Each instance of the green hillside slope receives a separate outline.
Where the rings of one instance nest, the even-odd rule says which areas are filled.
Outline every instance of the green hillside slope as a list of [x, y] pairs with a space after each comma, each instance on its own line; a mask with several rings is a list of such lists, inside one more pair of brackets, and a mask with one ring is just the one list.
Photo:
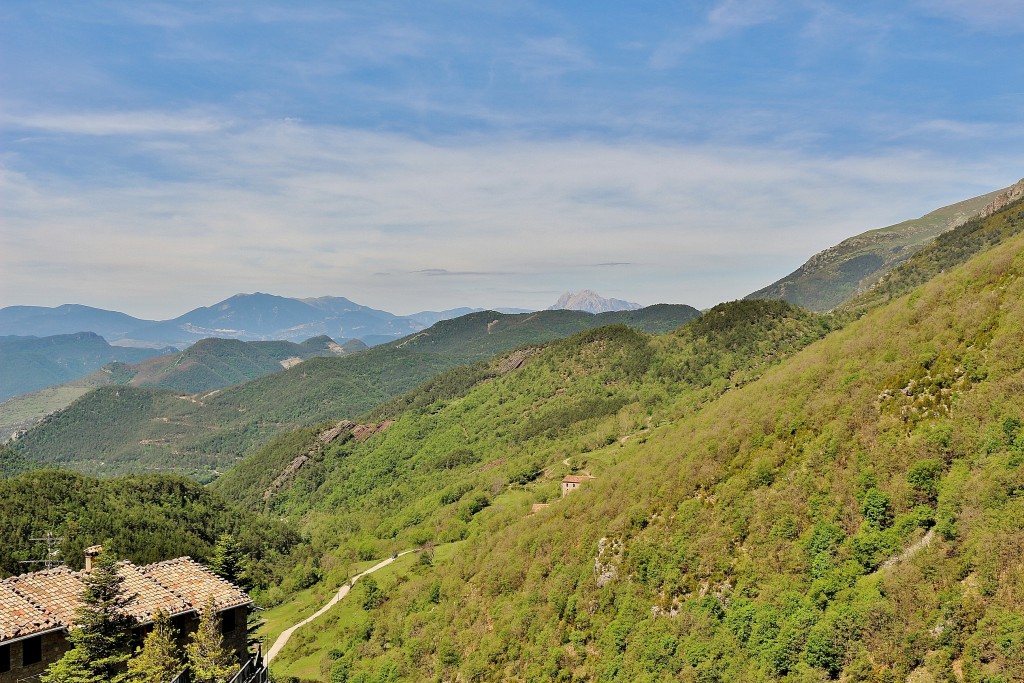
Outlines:
[[[674, 411], [688, 410], [757, 375], [770, 365], [827, 332], [827, 319], [782, 302], [736, 302], [720, 305], [672, 335], [653, 338], [621, 325], [582, 332], [568, 339], [443, 373], [415, 390], [376, 409], [363, 419], [370, 422], [395, 421], [386, 432], [365, 442], [349, 441], [321, 452], [295, 476], [292, 484], [270, 499], [275, 511], [296, 516], [310, 509], [341, 510], [361, 516], [360, 525], [366, 530], [366, 509], [373, 508], [375, 523], [389, 527], [375, 537], [394, 537], [393, 517], [409, 503], [420, 503], [416, 535], [431, 516], [444, 508], [432, 495], [458, 475], [471, 478], [477, 488], [485, 488], [483, 479], [519, 479], [537, 470], [537, 463], [559, 462], [566, 454], [584, 452], [636, 432], [642, 432]], [[272, 481], [310, 444], [296, 446], [291, 434], [246, 458], [212, 485], [251, 505], [259, 505]], [[437, 532], [443, 537], [458, 536], [461, 525]], [[482, 478], [472, 474], [483, 466]]]
[[1024, 191], [1024, 181], [1008, 188], [976, 197], [944, 207], [919, 218], [857, 235], [815, 255], [794, 272], [767, 287], [751, 294], [746, 298], [761, 299], [782, 299], [818, 311], [831, 310], [871, 287], [883, 276], [941, 234], [978, 215], [995, 200], [1007, 193]]
[[[536, 373], [516, 392], [477, 393], [427, 406], [359, 446], [342, 445], [281, 498], [276, 510], [303, 510], [321, 538], [316, 511], [349, 510], [345, 523], [327, 525], [338, 534], [410, 541], [466, 539], [451, 559], [401, 577], [357, 629], [338, 622], [320, 664], [323, 680], [569, 680], [692, 681], [930, 680], [1005, 681], [1024, 679], [1024, 357], [1024, 238], [1018, 236], [832, 334], [742, 385], [685, 396], [645, 433], [644, 417], [614, 406], [620, 390], [646, 396], [658, 364], [639, 341], [614, 335], [563, 347], [562, 361], [543, 355], [488, 386]], [[564, 456], [598, 476], [565, 499], [556, 500], [555, 479], [507, 467], [514, 460], [553, 469]], [[448, 469], [448, 483], [433, 502], [419, 495], [419, 480], [432, 468]], [[588, 391], [558, 394], [567, 368]], [[348, 462], [371, 444], [377, 456], [352, 470]], [[605, 407], [572, 415], [585, 396]], [[673, 367], [695, 374], [708, 366], [683, 363], [687, 350]], [[476, 473], [467, 490], [456, 474], [462, 466]], [[530, 515], [530, 503], [546, 499], [555, 504]], [[560, 398], [533, 405], [544, 388]], [[508, 429], [518, 433], [509, 443], [498, 439]], [[450, 450], [459, 441], [472, 456]], [[548, 425], [544, 415], [564, 411]]]
[[14, 445], [29, 461], [39, 465], [67, 467], [90, 474], [112, 475], [123, 472], [173, 471], [208, 480], [243, 455], [256, 449], [277, 434], [299, 426], [356, 416], [450, 368], [484, 359], [523, 344], [542, 342], [621, 319], [641, 329], [673, 329], [700, 314], [689, 306], [657, 306], [621, 314], [592, 315], [568, 310], [516, 315], [485, 312], [446, 321], [403, 340], [339, 358], [313, 358], [295, 367], [220, 391], [184, 396], [165, 390], [130, 387], [107, 387], [85, 395], [60, 412], [52, 414], [20, 438]]
[[[201, 340], [179, 354], [150, 360], [131, 367], [120, 368], [116, 371], [123, 376], [118, 382], [136, 386], [163, 387], [190, 394], [206, 392], [258, 378], [298, 364], [311, 358], [340, 356], [352, 352], [327, 337], [315, 337], [300, 344], [286, 341], [246, 342], [233, 339], [210, 338]], [[366, 346], [361, 344], [349, 345], [349, 349], [363, 350]]]

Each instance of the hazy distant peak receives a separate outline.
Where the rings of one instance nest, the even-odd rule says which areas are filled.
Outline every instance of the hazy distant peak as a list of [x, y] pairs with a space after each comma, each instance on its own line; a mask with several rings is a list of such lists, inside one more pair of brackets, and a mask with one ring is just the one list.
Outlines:
[[562, 309], [583, 311], [596, 314], [606, 312], [629, 310], [637, 310], [643, 307], [639, 304], [611, 298], [604, 298], [592, 290], [586, 289], [576, 293], [567, 291], [561, 295], [556, 303], [547, 310], [562, 310]]

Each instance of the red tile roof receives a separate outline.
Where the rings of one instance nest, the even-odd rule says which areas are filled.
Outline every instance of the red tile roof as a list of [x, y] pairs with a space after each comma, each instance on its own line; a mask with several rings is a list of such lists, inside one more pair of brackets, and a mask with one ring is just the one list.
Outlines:
[[594, 479], [594, 477], [587, 475], [566, 475], [561, 482], [566, 483], [582, 483]]
[[58, 628], [60, 624], [12, 588], [0, 582], [0, 629], [0, 642], [28, 635]]
[[[172, 560], [140, 567], [128, 562], [118, 562], [117, 571], [124, 580], [124, 592], [131, 598], [126, 611], [142, 624], [151, 622], [158, 610], [166, 610], [171, 616], [201, 609], [212, 595], [217, 611], [252, 603], [243, 590], [224, 580], [202, 565], [186, 557]], [[74, 612], [79, 605], [84, 586], [82, 579], [84, 572], [75, 572], [64, 566], [8, 578], [0, 582], [0, 642], [59, 628], [71, 628], [74, 624]]]
[[139, 568], [150, 578], [186, 600], [193, 609], [201, 609], [211, 596], [218, 611], [251, 603], [249, 596], [241, 589], [218, 576], [202, 565], [187, 556]]

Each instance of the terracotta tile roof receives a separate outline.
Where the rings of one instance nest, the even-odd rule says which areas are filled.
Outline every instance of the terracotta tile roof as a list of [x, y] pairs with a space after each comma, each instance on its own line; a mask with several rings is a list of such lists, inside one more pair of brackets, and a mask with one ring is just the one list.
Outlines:
[[243, 590], [218, 576], [202, 565], [187, 557], [183, 557], [141, 567], [140, 570], [164, 587], [185, 599], [195, 609], [202, 608], [211, 595], [218, 611], [251, 603], [251, 599]]
[[3, 641], [50, 630], [60, 627], [61, 625], [19, 593], [4, 583], [0, 583], [0, 641]]
[[[160, 608], [174, 615], [201, 609], [211, 595], [218, 611], [251, 603], [251, 599], [243, 590], [224, 580], [202, 565], [186, 557], [140, 567], [128, 562], [118, 562], [117, 572], [124, 580], [124, 591], [131, 599], [127, 608], [128, 613], [144, 624], [150, 622]], [[84, 572], [73, 572], [65, 566], [8, 578], [0, 581], [0, 642], [57, 628], [71, 628], [74, 624], [74, 612], [79, 605], [84, 586], [82, 579]]]
[[566, 483], [582, 483], [594, 479], [594, 477], [587, 475], [566, 475], [561, 482]]
[[181, 596], [169, 590], [145, 573], [145, 567], [139, 567], [127, 562], [118, 563], [118, 573], [124, 580], [124, 590], [127, 596], [133, 596], [127, 607], [127, 612], [144, 624], [153, 620], [157, 611], [162, 609], [172, 615], [190, 611], [194, 608]]
[[77, 573], [66, 567], [57, 568], [24, 574], [6, 579], [4, 583], [27, 599], [57, 622], [66, 626], [72, 623], [73, 615], [79, 603], [79, 597], [84, 588]]

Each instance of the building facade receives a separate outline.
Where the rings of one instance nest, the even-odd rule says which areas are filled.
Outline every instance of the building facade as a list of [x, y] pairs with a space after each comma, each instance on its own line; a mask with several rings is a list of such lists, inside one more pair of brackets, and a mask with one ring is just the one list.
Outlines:
[[561, 495], [563, 497], [574, 491], [582, 484], [595, 478], [589, 475], [568, 475], [563, 478], [561, 486]]

